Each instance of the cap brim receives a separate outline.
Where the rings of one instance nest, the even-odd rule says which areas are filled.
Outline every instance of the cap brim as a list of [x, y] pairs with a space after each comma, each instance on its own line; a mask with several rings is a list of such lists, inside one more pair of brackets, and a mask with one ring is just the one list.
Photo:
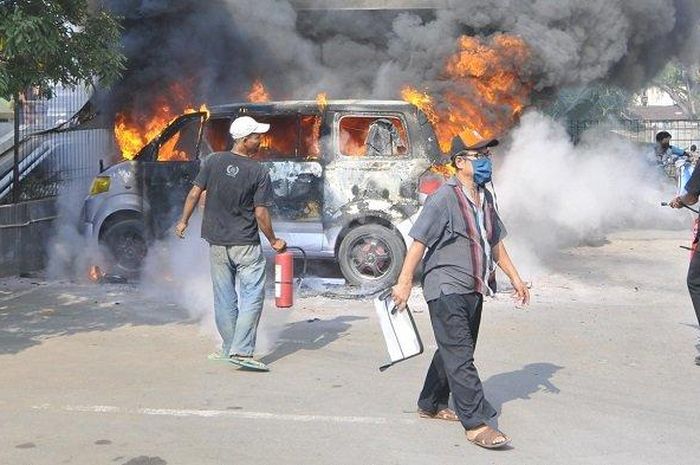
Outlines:
[[482, 150], [486, 148], [493, 147], [499, 145], [499, 141], [496, 139], [487, 139], [480, 141], [475, 144], [471, 146], [466, 147], [466, 150], [471, 151], [475, 151]]
[[262, 123], [258, 123], [254, 130], [251, 132], [259, 134], [266, 133], [270, 128], [270, 124]]

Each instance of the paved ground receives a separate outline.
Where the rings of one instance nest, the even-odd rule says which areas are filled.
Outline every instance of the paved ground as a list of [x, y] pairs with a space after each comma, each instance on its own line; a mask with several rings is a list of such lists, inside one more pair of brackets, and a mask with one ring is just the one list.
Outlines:
[[[616, 234], [607, 245], [566, 250], [549, 263], [549, 272], [532, 277], [534, 301], [529, 310], [516, 310], [505, 295], [486, 304], [477, 358], [487, 396], [500, 411], [499, 426], [514, 438], [511, 450], [485, 451], [466, 442], [459, 426], [415, 417], [415, 401], [430, 355], [424, 355], [380, 373], [376, 368], [385, 360], [384, 345], [369, 302], [312, 297], [301, 300], [291, 313], [267, 308], [261, 337], [272, 372], [259, 375], [205, 359], [215, 344], [207, 324], [195, 320], [179, 304], [145, 296], [137, 287], [18, 279], [0, 281], [0, 419], [0, 463], [5, 464], [422, 464], [698, 464], [700, 453], [696, 432], [700, 422], [700, 368], [692, 365], [697, 330], [683, 282], [687, 254], [678, 248], [688, 233], [655, 231]], [[434, 349], [427, 312], [415, 314], [430, 352]], [[415, 310], [426, 308], [416, 297]]]

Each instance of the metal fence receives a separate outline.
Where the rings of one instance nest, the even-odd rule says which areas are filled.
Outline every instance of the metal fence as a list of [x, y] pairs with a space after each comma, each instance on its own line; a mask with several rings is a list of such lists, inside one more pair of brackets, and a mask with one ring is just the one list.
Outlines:
[[568, 131], [574, 141], [578, 143], [585, 131], [595, 128], [607, 131], [637, 143], [655, 143], [655, 137], [658, 132], [664, 130], [669, 132], [672, 136], [671, 144], [687, 150], [692, 144], [700, 145], [700, 120], [616, 120], [596, 121], [584, 120], [582, 121], [569, 121], [568, 126]]
[[[58, 86], [53, 90], [53, 98], [44, 99], [38, 89], [28, 89], [16, 103], [18, 120], [0, 125], [0, 205], [54, 197], [65, 190], [85, 186], [98, 170], [99, 150], [107, 150], [111, 141], [106, 131], [97, 129], [81, 129], [76, 126], [75, 116], [90, 98], [91, 90], [83, 88], [69, 89]], [[15, 128], [19, 136], [17, 165], [14, 150]], [[20, 183], [14, 182], [16, 173]]]

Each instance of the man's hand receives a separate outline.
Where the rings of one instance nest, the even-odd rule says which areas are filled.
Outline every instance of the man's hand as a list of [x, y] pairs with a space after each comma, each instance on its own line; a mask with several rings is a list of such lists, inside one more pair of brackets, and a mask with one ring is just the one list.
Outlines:
[[278, 253], [284, 252], [287, 246], [286, 242], [282, 239], [278, 238], [276, 238], [270, 243], [272, 248]]
[[519, 280], [512, 283], [514, 290], [513, 296], [518, 304], [523, 305], [528, 305], [530, 301], [530, 294], [526, 284], [521, 280]]
[[188, 226], [186, 222], [180, 221], [179, 221], [175, 228], [175, 233], [180, 239], [184, 239], [185, 235], [185, 231], [187, 227]]
[[406, 308], [408, 299], [409, 299], [412, 286], [410, 282], [407, 284], [401, 283], [397, 283], [392, 289], [392, 298], [398, 310], [402, 311]]
[[683, 203], [680, 196], [676, 197], [667, 204], [672, 208], [678, 209], [683, 208]]

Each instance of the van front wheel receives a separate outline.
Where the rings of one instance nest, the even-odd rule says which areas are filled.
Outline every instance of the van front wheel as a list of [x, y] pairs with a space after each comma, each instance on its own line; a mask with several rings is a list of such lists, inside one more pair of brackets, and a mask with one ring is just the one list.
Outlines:
[[104, 233], [102, 237], [102, 241], [110, 253], [113, 266], [113, 272], [130, 276], [138, 275], [147, 252], [148, 247], [145, 234], [145, 227], [142, 221], [138, 219], [126, 219], [110, 225]]
[[402, 239], [397, 232], [378, 224], [367, 224], [355, 228], [349, 231], [342, 241], [338, 253], [338, 262], [343, 275], [349, 284], [365, 287], [370, 292], [380, 290], [394, 285], [399, 276], [406, 252], [405, 246]]

